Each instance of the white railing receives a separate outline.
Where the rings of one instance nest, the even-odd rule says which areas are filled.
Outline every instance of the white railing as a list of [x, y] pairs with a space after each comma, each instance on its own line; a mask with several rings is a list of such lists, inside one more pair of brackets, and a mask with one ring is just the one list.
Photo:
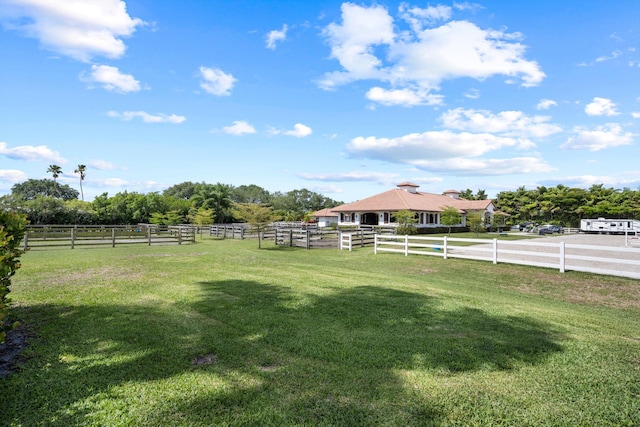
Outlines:
[[439, 237], [375, 235], [374, 253], [385, 252], [403, 253], [406, 257], [411, 254], [437, 256], [445, 258], [459, 258], [506, 263], [534, 266], [558, 269], [562, 273], [571, 270], [634, 278], [640, 278], [640, 250], [636, 248], [626, 248], [590, 245], [528, 241], [516, 241]]

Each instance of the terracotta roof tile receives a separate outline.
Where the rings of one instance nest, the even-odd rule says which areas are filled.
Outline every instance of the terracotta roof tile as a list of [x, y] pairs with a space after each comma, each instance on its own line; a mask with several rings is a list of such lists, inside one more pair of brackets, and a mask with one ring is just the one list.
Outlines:
[[461, 211], [470, 210], [485, 210], [493, 200], [483, 200], [471, 201], [463, 199], [455, 199], [448, 196], [423, 192], [411, 192], [400, 189], [394, 189], [355, 202], [346, 204], [331, 208], [333, 212], [357, 212], [380, 211], [396, 211], [401, 210], [439, 212], [443, 211], [446, 206], [451, 206], [456, 208]]

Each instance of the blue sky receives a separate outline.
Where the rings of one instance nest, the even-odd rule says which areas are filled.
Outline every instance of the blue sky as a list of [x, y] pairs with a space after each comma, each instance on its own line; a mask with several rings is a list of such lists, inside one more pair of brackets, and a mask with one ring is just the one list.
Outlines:
[[8, 194], [13, 184], [29, 179], [51, 178], [46, 171], [50, 164], [60, 164], [64, 173], [58, 180], [79, 189], [76, 165], [87, 164], [84, 192], [86, 201], [102, 193], [161, 191], [182, 181], [259, 185], [272, 192], [306, 188], [347, 203], [387, 190], [404, 181], [418, 183], [421, 191], [440, 193], [448, 189], [484, 189], [491, 197], [503, 190], [544, 185], [640, 187], [640, 0], [585, 1], [377, 2], [304, 1], [0, 0], [0, 194]]

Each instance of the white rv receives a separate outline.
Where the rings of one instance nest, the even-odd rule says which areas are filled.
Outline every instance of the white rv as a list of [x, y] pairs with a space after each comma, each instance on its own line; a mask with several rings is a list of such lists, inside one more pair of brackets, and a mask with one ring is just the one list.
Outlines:
[[611, 234], [623, 234], [629, 232], [640, 232], [640, 221], [627, 219], [611, 219], [600, 218], [596, 219], [582, 219], [580, 225], [580, 232], [590, 233]]

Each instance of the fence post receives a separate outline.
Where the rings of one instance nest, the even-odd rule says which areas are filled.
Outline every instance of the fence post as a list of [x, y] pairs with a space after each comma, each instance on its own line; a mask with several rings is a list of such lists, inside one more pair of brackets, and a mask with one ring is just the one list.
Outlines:
[[148, 244], [150, 247], [151, 243], [151, 227], [147, 227]]
[[112, 248], [115, 248], [116, 240], [115, 226], [111, 229], [112, 233]]
[[498, 258], [498, 240], [499, 239], [495, 238], [493, 240], [493, 264], [497, 264]]
[[405, 256], [408, 256], [409, 246], [409, 236], [407, 235], [405, 235]]
[[563, 273], [565, 272], [565, 242], [560, 242], [560, 272]]
[[376, 234], [374, 234], [374, 254], [377, 254], [378, 240], [378, 235]]
[[310, 250], [311, 246], [310, 235], [310, 231], [308, 228], [306, 231], [306, 249], [309, 250]]
[[353, 239], [353, 234], [349, 234], [348, 237], [349, 235], [349, 241], [348, 248], [349, 246], [349, 251], [352, 251]]
[[178, 244], [181, 245], [182, 243], [182, 227], [179, 227], [178, 230]]
[[443, 258], [446, 259], [448, 258], [448, 254], [447, 253], [448, 249], [448, 245], [447, 236], [444, 236], [443, 239]]
[[71, 249], [74, 249], [75, 247], [76, 227], [72, 227], [71, 230]]
[[293, 245], [293, 230], [291, 230], [293, 229], [289, 230], [289, 247], [292, 247]]

